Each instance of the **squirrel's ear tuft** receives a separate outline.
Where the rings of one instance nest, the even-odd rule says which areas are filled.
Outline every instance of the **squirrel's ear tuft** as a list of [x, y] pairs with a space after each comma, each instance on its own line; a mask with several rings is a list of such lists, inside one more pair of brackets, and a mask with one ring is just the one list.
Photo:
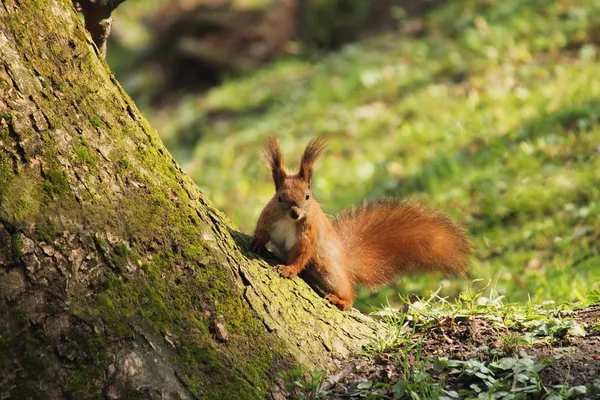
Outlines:
[[307, 146], [302, 156], [300, 167], [298, 175], [307, 183], [309, 187], [311, 186], [313, 167], [316, 160], [323, 151], [327, 145], [327, 141], [324, 137], [317, 136], [310, 141]]
[[277, 138], [269, 136], [265, 140], [265, 158], [271, 170], [272, 176], [275, 186], [276, 190], [279, 188], [285, 179], [286, 175], [284, 164], [283, 156]]

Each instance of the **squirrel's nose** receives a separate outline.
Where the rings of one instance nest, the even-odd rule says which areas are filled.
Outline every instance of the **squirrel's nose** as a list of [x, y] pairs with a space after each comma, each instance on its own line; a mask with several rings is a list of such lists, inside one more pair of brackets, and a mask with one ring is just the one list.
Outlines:
[[294, 219], [298, 219], [299, 217], [299, 213], [297, 211], [293, 210], [290, 211], [290, 216]]

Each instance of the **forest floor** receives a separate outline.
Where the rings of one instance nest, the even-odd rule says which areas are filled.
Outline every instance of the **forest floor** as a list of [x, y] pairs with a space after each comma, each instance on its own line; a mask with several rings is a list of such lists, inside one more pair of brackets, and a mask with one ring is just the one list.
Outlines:
[[300, 399], [322, 398], [333, 399], [363, 398], [374, 399], [545, 399], [600, 399], [600, 303], [586, 307], [556, 307], [551, 301], [541, 305], [529, 304], [525, 306], [507, 305], [499, 298], [493, 299], [482, 297], [480, 291], [450, 303], [433, 295], [428, 301], [412, 303], [403, 310], [383, 309], [376, 313], [389, 324], [388, 334], [366, 349], [364, 354], [343, 365], [337, 374], [326, 376], [320, 371], [305, 372], [299, 369], [283, 375], [291, 398]]

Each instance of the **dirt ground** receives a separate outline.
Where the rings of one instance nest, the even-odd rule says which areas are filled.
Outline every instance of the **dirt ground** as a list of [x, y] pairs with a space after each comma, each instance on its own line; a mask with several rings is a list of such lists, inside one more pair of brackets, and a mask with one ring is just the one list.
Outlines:
[[[452, 360], [468, 360], [473, 359], [483, 362], [489, 362], [503, 356], [498, 356], [499, 351], [508, 356], [525, 353], [537, 360], [546, 360], [551, 363], [539, 373], [543, 386], [547, 388], [566, 384], [570, 387], [588, 384], [600, 378], [600, 303], [583, 309], [562, 313], [561, 317], [572, 318], [586, 327], [586, 337], [567, 336], [551, 340], [544, 340], [534, 345], [522, 344], [507, 345], [506, 340], [507, 334], [517, 337], [526, 331], [517, 329], [509, 331], [500, 330], [484, 318], [478, 317], [454, 322], [447, 320], [423, 333], [416, 333], [413, 339], [420, 339], [423, 345], [419, 359], [409, 355], [408, 359], [411, 367], [424, 360], [429, 364], [427, 372], [437, 379], [447, 378], [445, 388], [455, 390], [469, 387], [469, 381], [454, 375], [450, 377], [434, 371], [432, 361], [437, 357], [445, 357]], [[393, 384], [404, 377], [402, 360], [404, 354], [411, 354], [409, 349], [399, 347], [374, 357], [360, 357], [342, 368], [338, 374], [328, 378], [323, 387], [329, 390], [328, 398], [336, 399], [353, 398], [353, 394], [360, 392], [360, 383], [367, 381]], [[581, 399], [600, 399], [598, 393], [571, 397]], [[393, 392], [384, 390], [379, 390], [383, 398], [393, 398]], [[541, 398], [544, 392], [526, 398]]]

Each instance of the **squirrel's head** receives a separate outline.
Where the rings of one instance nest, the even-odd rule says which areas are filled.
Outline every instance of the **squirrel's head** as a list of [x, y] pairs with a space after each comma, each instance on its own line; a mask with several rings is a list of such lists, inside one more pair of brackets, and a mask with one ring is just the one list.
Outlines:
[[265, 156], [271, 170], [276, 191], [275, 196], [276, 206], [281, 213], [294, 220], [301, 220], [305, 215], [305, 211], [307, 206], [312, 199], [312, 193], [311, 189], [313, 168], [314, 163], [318, 157], [326, 147], [326, 140], [321, 137], [315, 137], [308, 144], [302, 156], [299, 170], [297, 174], [287, 174], [284, 167], [283, 156], [277, 139], [272, 137], [268, 137], [265, 143]]

